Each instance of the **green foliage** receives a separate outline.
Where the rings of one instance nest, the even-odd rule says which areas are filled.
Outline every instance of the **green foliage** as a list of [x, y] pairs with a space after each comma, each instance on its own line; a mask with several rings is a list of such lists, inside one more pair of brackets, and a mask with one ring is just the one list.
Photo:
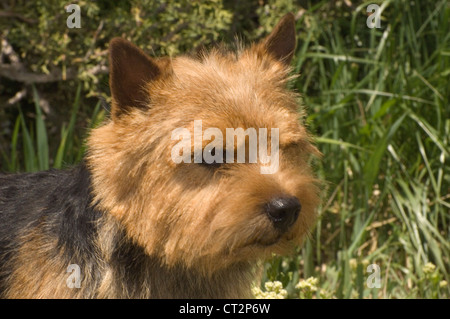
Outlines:
[[[77, 91], [70, 116], [70, 120], [68, 126], [64, 123], [61, 128], [59, 144], [53, 155], [51, 153], [47, 130], [45, 123], [44, 117], [40, 109], [39, 96], [33, 86], [33, 92], [34, 96], [36, 113], [34, 121], [27, 123], [20, 107], [19, 114], [16, 119], [13, 132], [11, 138], [11, 150], [9, 154], [1, 149], [2, 160], [3, 168], [11, 172], [23, 171], [30, 172], [46, 170], [51, 167], [59, 169], [80, 161], [85, 153], [85, 146], [83, 142], [83, 138], [75, 134], [77, 115], [80, 104], [80, 84]], [[98, 102], [93, 111], [87, 130], [91, 129], [101, 122], [105, 114], [104, 110], [99, 109], [102, 103]], [[22, 141], [18, 141], [21, 135]], [[86, 132], [81, 136], [86, 136]]]
[[232, 13], [224, 9], [221, 0], [181, 1], [157, 1], [153, 0], [115, 1], [74, 1], [70, 3], [79, 4], [81, 11], [81, 28], [67, 28], [66, 20], [72, 12], [66, 12], [67, 1], [59, 0], [49, 1], [10, 1], [12, 11], [20, 13], [27, 22], [22, 19], [0, 19], [0, 29], [17, 53], [26, 63], [27, 68], [37, 73], [49, 73], [56, 69], [62, 70], [62, 80], [75, 73], [75, 78], [83, 81], [85, 91], [91, 94], [99, 94], [98, 83], [104, 81], [104, 72], [100, 72], [94, 67], [104, 65], [107, 60], [107, 44], [114, 36], [124, 36], [148, 52], [158, 55], [172, 55], [188, 51], [201, 45], [219, 40], [221, 33], [228, 29], [232, 18]]
[[[448, 73], [450, 69], [448, 24], [450, 11], [446, 1], [427, 3], [415, 1], [383, 1], [381, 29], [369, 29], [366, 25], [366, 3], [356, 4], [349, 9], [342, 3], [337, 17], [332, 13], [335, 8], [323, 3], [305, 13], [297, 23], [302, 40], [294, 65], [304, 75], [293, 84], [302, 93], [310, 114], [307, 121], [318, 134], [317, 143], [324, 156], [319, 172], [328, 183], [327, 194], [315, 233], [302, 249], [304, 258], [299, 262], [304, 278], [315, 276], [339, 298], [362, 297], [382, 298], [397, 297], [449, 297], [449, 286], [442, 284], [438, 290], [436, 281], [432, 284], [434, 296], [425, 287], [421, 269], [428, 262], [435, 264], [441, 276], [440, 281], [448, 282], [450, 265], [449, 214], [450, 167], [448, 163], [450, 118]], [[382, 288], [375, 290], [368, 288], [365, 281], [368, 275], [365, 268], [351, 268], [351, 261], [356, 259], [379, 265], [381, 270]]]

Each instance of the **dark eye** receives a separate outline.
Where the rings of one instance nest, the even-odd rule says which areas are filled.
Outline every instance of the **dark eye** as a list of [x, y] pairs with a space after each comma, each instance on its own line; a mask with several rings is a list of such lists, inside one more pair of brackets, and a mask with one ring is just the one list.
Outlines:
[[203, 165], [210, 168], [215, 169], [219, 168], [221, 165], [225, 163], [226, 159], [226, 153], [227, 152], [223, 151], [222, 156], [222, 158], [216, 156], [217, 152], [216, 148], [211, 148], [213, 149], [208, 150], [207, 155], [202, 158], [202, 165]]

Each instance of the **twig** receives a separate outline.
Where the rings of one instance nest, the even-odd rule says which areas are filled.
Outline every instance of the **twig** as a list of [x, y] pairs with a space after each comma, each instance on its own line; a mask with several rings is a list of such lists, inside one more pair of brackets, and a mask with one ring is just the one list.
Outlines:
[[[8, 42], [4, 36], [1, 40], [2, 45], [2, 49], [0, 53], [0, 77], [4, 77], [9, 79], [27, 84], [38, 83], [46, 83], [64, 80], [70, 80], [76, 78], [78, 74], [78, 70], [75, 68], [67, 68], [64, 75], [62, 70], [58, 68], [52, 68], [48, 74], [39, 74], [28, 71], [20, 60], [19, 57]], [[104, 65], [97, 65], [86, 71], [87, 75], [108, 74], [108, 68]], [[11, 63], [3, 63], [3, 56], [7, 57]]]
[[34, 24], [38, 23], [38, 20], [36, 19], [32, 19], [25, 17], [18, 13], [10, 11], [0, 11], [0, 18], [10, 18], [17, 19], [21, 21], [25, 22], [29, 24]]
[[14, 96], [9, 99], [8, 100], [8, 104], [10, 104], [11, 105], [16, 103], [23, 99], [27, 94], [27, 90], [26, 88], [22, 88], [22, 90], [18, 91]]

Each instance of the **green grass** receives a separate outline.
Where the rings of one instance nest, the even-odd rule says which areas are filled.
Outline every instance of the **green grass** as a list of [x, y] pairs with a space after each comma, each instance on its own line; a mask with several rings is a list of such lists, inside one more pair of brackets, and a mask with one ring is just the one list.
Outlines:
[[[261, 289], [283, 297], [299, 298], [450, 298], [450, 264], [450, 108], [449, 103], [450, 81], [450, 9], [447, 1], [381, 1], [383, 10], [380, 30], [366, 27], [366, 7], [371, 1], [360, 5], [351, 10], [339, 9], [333, 14], [328, 12], [329, 3], [324, 0], [311, 7], [297, 22], [299, 41], [293, 66], [302, 75], [291, 85], [301, 93], [309, 115], [306, 121], [317, 137], [316, 142], [324, 157], [317, 165], [318, 174], [325, 182], [323, 200], [317, 225], [297, 255], [287, 258], [276, 257], [267, 264]], [[11, 150], [2, 152], [2, 168], [9, 171], [34, 171], [53, 167], [60, 168], [80, 160], [84, 150], [82, 141], [75, 133], [78, 112], [83, 99], [78, 88], [67, 123], [63, 125], [58, 142], [49, 141], [37, 94], [33, 89], [36, 118], [27, 121], [20, 110], [11, 133]], [[378, 265], [380, 272], [380, 288], [368, 288], [372, 278], [366, 268], [371, 264]], [[104, 115], [98, 103], [92, 114], [91, 126], [96, 124]], [[279, 293], [280, 285], [263, 285], [270, 281], [280, 281], [287, 292]], [[49, 143], [59, 143], [55, 153], [50, 151]]]
[[[318, 135], [316, 142], [324, 157], [319, 166], [319, 175], [327, 181], [325, 200], [320, 210], [321, 216], [316, 228], [300, 252], [301, 257], [274, 261], [268, 265], [266, 280], [281, 280], [291, 297], [305, 296], [305, 292], [294, 288], [299, 279], [317, 277], [319, 289], [310, 295], [320, 299], [321, 294], [338, 298], [449, 298], [450, 252], [450, 195], [449, 134], [450, 127], [449, 84], [450, 60], [449, 7], [447, 1], [437, 1], [429, 4], [407, 1], [383, 1], [384, 11], [380, 29], [367, 29], [365, 11], [369, 2], [362, 4], [345, 19], [324, 20], [314, 12], [306, 13], [297, 24], [302, 36], [295, 68], [303, 74], [294, 85], [303, 95], [305, 104], [309, 109], [308, 124]], [[380, 270], [381, 288], [371, 288], [366, 285], [370, 275], [366, 270], [369, 264], [377, 264]], [[437, 266], [433, 272], [426, 271], [428, 262]]]
[[101, 102], [97, 103], [92, 111], [89, 127], [84, 128], [86, 132], [79, 137], [75, 132], [78, 112], [80, 108], [81, 98], [81, 85], [78, 86], [68, 122], [62, 124], [58, 146], [54, 154], [50, 154], [50, 146], [44, 117], [41, 110], [38, 93], [33, 85], [32, 88], [35, 113], [34, 120], [27, 122], [21, 108], [19, 106], [19, 114], [15, 122], [14, 128], [11, 136], [11, 145], [9, 153], [1, 149], [2, 166], [0, 167], [7, 171], [14, 172], [32, 172], [46, 170], [50, 168], [62, 169], [67, 165], [80, 162], [85, 152], [85, 147], [83, 140], [89, 130], [101, 121], [104, 117], [105, 112], [101, 108]]

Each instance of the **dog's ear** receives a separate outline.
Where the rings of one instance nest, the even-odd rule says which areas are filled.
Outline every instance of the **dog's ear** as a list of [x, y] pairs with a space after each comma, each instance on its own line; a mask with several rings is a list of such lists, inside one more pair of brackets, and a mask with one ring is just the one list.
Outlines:
[[266, 38], [262, 40], [262, 45], [267, 53], [272, 55], [276, 59], [282, 62], [287, 65], [289, 65], [291, 61], [294, 54], [296, 45], [295, 22], [295, 18], [292, 13], [288, 13], [281, 19], [270, 34]]
[[148, 107], [150, 99], [150, 93], [146, 87], [148, 83], [160, 77], [164, 70], [160, 69], [164, 66], [158, 63], [147, 55], [140, 49], [130, 42], [122, 38], [113, 38], [109, 44], [109, 68], [110, 73], [109, 82], [112, 98], [111, 114], [113, 119], [120, 117], [123, 114], [128, 112], [133, 108], [140, 108], [144, 109]]

